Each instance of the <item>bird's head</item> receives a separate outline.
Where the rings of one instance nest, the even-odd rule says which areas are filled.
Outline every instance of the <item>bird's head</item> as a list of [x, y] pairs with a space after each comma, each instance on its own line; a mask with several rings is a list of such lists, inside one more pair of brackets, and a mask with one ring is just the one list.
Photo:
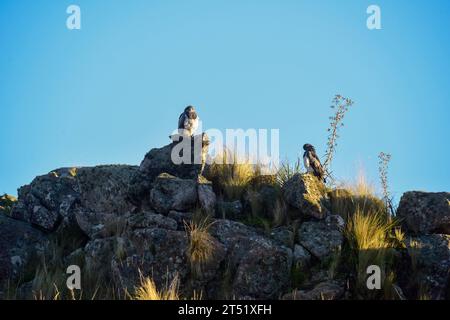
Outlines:
[[194, 107], [192, 106], [187, 106], [184, 111], [185, 113], [188, 117], [188, 118], [192, 119], [196, 119], [197, 117], [197, 115]]
[[304, 150], [307, 151], [315, 151], [314, 145], [313, 147], [311, 144], [304, 144], [303, 147]]

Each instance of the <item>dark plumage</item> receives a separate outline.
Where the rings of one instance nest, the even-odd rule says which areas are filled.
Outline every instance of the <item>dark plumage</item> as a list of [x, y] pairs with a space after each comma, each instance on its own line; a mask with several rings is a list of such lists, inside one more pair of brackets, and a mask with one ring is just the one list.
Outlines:
[[192, 106], [187, 106], [184, 111], [179, 117], [178, 123], [178, 127], [179, 133], [183, 135], [192, 136], [198, 127], [199, 118], [198, 117], [194, 107]]
[[325, 173], [320, 161], [318, 157], [317, 156], [315, 149], [311, 144], [306, 144], [302, 147], [305, 151], [303, 157], [304, 164], [307, 171], [307, 172], [312, 173], [321, 180], [324, 180]]

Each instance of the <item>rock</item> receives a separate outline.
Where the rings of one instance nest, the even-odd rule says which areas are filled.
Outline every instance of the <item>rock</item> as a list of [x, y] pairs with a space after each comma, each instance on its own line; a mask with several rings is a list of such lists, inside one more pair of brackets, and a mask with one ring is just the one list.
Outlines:
[[293, 262], [294, 266], [295, 266], [301, 270], [305, 269], [310, 264], [311, 260], [311, 254], [300, 245], [296, 244], [294, 247], [293, 254]]
[[[90, 277], [94, 277], [98, 283], [113, 281], [114, 277], [112, 270], [112, 260], [121, 258], [123, 253], [124, 239], [119, 237], [111, 237], [109, 238], [95, 239], [87, 243], [84, 249], [84, 264], [83, 271], [90, 273]], [[79, 252], [75, 252], [73, 256], [69, 256], [71, 259], [82, 254]]]
[[233, 295], [239, 299], [247, 297], [254, 299], [273, 299], [278, 298], [279, 294], [288, 286], [290, 279], [290, 272], [292, 264], [292, 251], [284, 246], [277, 246], [270, 241], [261, 237], [248, 239], [251, 244], [249, 250], [242, 256], [237, 269], [233, 284]]
[[127, 289], [129, 293], [133, 293], [135, 289], [140, 283], [141, 276], [153, 278], [158, 288], [164, 287], [166, 284], [171, 282], [175, 276], [178, 276], [182, 285], [186, 283], [186, 279], [189, 272], [189, 267], [187, 256], [188, 239], [185, 232], [169, 230], [157, 228], [136, 229], [131, 235], [123, 248], [120, 256], [116, 256], [111, 263], [115, 281], [120, 288]]
[[177, 230], [177, 221], [169, 217], [159, 214], [152, 212], [141, 212], [143, 213], [133, 214], [128, 220], [129, 227], [134, 230], [134, 229], [155, 228], [160, 228], [170, 230]]
[[[189, 179], [196, 180], [202, 173], [205, 165], [209, 144], [209, 140], [208, 135], [204, 134], [194, 136], [190, 141], [186, 139], [178, 142], [178, 136], [174, 136], [175, 141], [161, 148], [155, 148], [151, 150], [146, 154], [139, 167], [139, 171], [135, 175], [130, 186], [128, 191], [130, 200], [137, 206], [144, 210], [150, 208], [148, 201], [148, 195], [153, 185], [154, 180], [162, 173], [166, 173], [173, 176], [183, 179]], [[172, 158], [172, 151], [175, 156], [186, 143], [191, 147], [191, 153], [190, 162], [188, 153], [186, 161], [179, 163], [174, 162]]]
[[274, 220], [274, 214], [278, 199], [279, 199], [279, 191], [275, 186], [271, 185], [266, 185], [262, 184], [259, 189], [250, 189], [246, 191], [244, 198], [244, 205], [245, 211], [253, 212], [257, 212], [258, 216], [269, 219]]
[[288, 227], [284, 226], [273, 228], [270, 235], [272, 239], [278, 243], [287, 247], [292, 248], [294, 241], [294, 234], [292, 230]]
[[169, 212], [168, 217], [176, 221], [177, 225], [177, 230], [182, 231], [186, 230], [185, 229], [186, 224], [191, 222], [193, 218], [193, 213], [189, 212], [183, 212], [173, 211], [173, 210]]
[[215, 215], [216, 202], [217, 202], [216, 196], [213, 190], [212, 183], [201, 176], [199, 176], [197, 189], [198, 193], [198, 198], [200, 206], [200, 208], [209, 213], [213, 216]]
[[450, 234], [450, 192], [431, 193], [414, 191], [403, 193], [397, 212], [397, 216], [402, 219], [402, 224], [406, 230], [414, 234], [429, 234], [433, 233]]
[[222, 218], [223, 219], [237, 219], [242, 218], [243, 211], [243, 207], [241, 201], [237, 200], [232, 202], [224, 201], [218, 201], [217, 204], [217, 211], [218, 217]]
[[188, 211], [194, 208], [197, 202], [198, 197], [197, 192], [197, 184], [195, 180], [187, 179], [181, 179], [170, 175], [166, 173], [163, 173], [158, 176], [150, 193], [150, 202], [153, 208], [159, 213], [166, 214], [171, 210], [182, 211]]
[[[218, 239], [222, 243], [224, 244], [228, 251], [230, 251], [232, 247], [238, 249], [241, 248], [248, 247], [249, 242], [246, 240], [258, 235], [255, 229], [244, 224], [239, 222], [229, 220], [221, 219], [217, 219], [211, 227], [210, 231], [211, 235]], [[241, 243], [242, 245], [238, 247], [235, 246], [236, 243]], [[232, 261], [229, 262], [232, 263]]]
[[305, 216], [313, 217], [319, 219], [323, 219], [328, 213], [327, 207], [329, 206], [327, 192], [324, 184], [311, 174], [296, 174], [283, 185], [283, 193], [286, 203], [292, 207], [298, 209]]
[[336, 281], [327, 281], [319, 284], [312, 289], [308, 291], [304, 290], [295, 290], [291, 293], [284, 295], [282, 299], [285, 300], [335, 300], [339, 299], [343, 296], [345, 291], [343, 285]]
[[134, 206], [127, 201], [127, 189], [133, 175], [137, 171], [137, 167], [129, 166], [113, 165], [81, 168], [66, 168], [55, 170], [48, 174], [35, 178], [32, 183], [19, 189], [19, 198], [11, 213], [14, 218], [30, 222], [46, 231], [54, 231], [64, 220], [68, 223], [76, 223], [88, 236], [93, 237], [100, 233], [105, 224], [113, 218], [124, 214], [133, 210]]
[[341, 248], [344, 238], [343, 234], [344, 220], [339, 215], [329, 215], [324, 220], [304, 222], [300, 227], [298, 233], [298, 242], [315, 257], [322, 261], [331, 256], [335, 252]]
[[0, 214], [10, 215], [12, 208], [15, 202], [17, 202], [17, 199], [13, 196], [5, 194], [2, 196], [0, 196]]
[[[0, 300], [5, 285], [7, 281], [11, 281], [11, 285], [15, 285], [15, 282], [20, 279], [27, 279], [32, 275], [39, 261], [39, 257], [44, 250], [47, 244], [47, 237], [40, 231], [23, 222], [15, 220], [4, 215], [0, 215]], [[31, 272], [31, 274], [26, 274], [26, 272]]]
[[428, 297], [433, 300], [446, 299], [448, 294], [450, 279], [450, 235], [433, 234], [431, 235], [424, 235], [414, 238], [410, 238], [407, 242], [407, 247], [409, 255], [413, 265], [415, 265], [417, 270], [412, 270], [415, 274], [415, 281], [424, 290]]
[[276, 244], [270, 240], [258, 234], [254, 229], [237, 222], [226, 220], [216, 220], [211, 229], [211, 234], [215, 237], [223, 244], [227, 254], [225, 259], [230, 274], [233, 275], [229, 281], [230, 292], [228, 292], [228, 297], [235, 297], [238, 299], [266, 299], [277, 298], [282, 291], [287, 287], [290, 281], [290, 272], [292, 264], [292, 251], [284, 246]]

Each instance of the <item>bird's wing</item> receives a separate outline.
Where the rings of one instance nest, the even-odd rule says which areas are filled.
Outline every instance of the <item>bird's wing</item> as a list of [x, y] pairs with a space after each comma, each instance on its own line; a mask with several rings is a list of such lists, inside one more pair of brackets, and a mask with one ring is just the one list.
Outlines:
[[179, 116], [178, 125], [178, 129], [184, 129], [185, 127], [185, 119], [188, 117], [186, 117], [184, 112]]
[[310, 166], [313, 168], [314, 172], [318, 174], [321, 177], [325, 176], [324, 175], [324, 171], [319, 159], [318, 158], [315, 153], [311, 152], [309, 152], [308, 157]]

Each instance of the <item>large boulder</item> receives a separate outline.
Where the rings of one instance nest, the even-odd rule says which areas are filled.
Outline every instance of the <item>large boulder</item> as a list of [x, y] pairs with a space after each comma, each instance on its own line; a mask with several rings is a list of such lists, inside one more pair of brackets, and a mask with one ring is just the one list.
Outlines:
[[326, 187], [318, 178], [311, 174], [296, 174], [283, 184], [283, 193], [286, 203], [292, 207], [297, 209], [301, 212], [303, 216], [312, 217], [319, 219], [323, 219], [328, 213], [329, 202]]
[[150, 204], [157, 212], [165, 214], [172, 210], [179, 211], [188, 211], [194, 208], [198, 200], [197, 189], [197, 184], [196, 180], [190, 179], [182, 179], [163, 172], [156, 179], [153, 187], [150, 192]]
[[[136, 205], [147, 210], [150, 206], [148, 200], [148, 195], [153, 186], [153, 182], [162, 172], [183, 179], [191, 179], [195, 180], [202, 174], [206, 161], [209, 144], [209, 137], [204, 133], [190, 138], [177, 135], [171, 136], [172, 142], [161, 148], [155, 148], [151, 150], [146, 154], [139, 167], [139, 171], [135, 174], [129, 188], [129, 199]], [[189, 152], [184, 153], [183, 147]]]
[[236, 297], [241, 298], [264, 299], [273, 299], [278, 298], [279, 294], [288, 286], [290, 278], [290, 272], [292, 265], [292, 251], [286, 247], [277, 245], [265, 238], [260, 237], [250, 238], [250, 247], [241, 258], [239, 262], [233, 284], [233, 292]]
[[29, 222], [46, 231], [54, 231], [63, 222], [69, 224], [77, 224], [90, 238], [100, 234], [106, 223], [115, 217], [122, 215], [133, 210], [134, 206], [127, 200], [127, 190], [131, 180], [138, 168], [133, 166], [115, 165], [105, 166], [78, 168], [65, 168], [56, 170], [34, 179], [31, 184], [20, 188], [18, 201], [13, 208], [11, 215], [15, 218]]
[[405, 229], [414, 234], [429, 234], [433, 233], [450, 234], [450, 192], [431, 193], [414, 191], [403, 193], [397, 212], [397, 216], [402, 219], [402, 223]]
[[[141, 277], [151, 277], [155, 282], [158, 288], [164, 287], [166, 284], [171, 282], [175, 277], [179, 278], [181, 285], [181, 290], [186, 285], [190, 271], [190, 266], [188, 258], [188, 252], [189, 240], [186, 232], [170, 230], [159, 228], [147, 228], [143, 229], [138, 229], [132, 232], [127, 239], [129, 240], [124, 247], [120, 256], [113, 257], [112, 264], [114, 279], [118, 282], [118, 286], [123, 288], [132, 293], [137, 286], [139, 286]], [[214, 265], [217, 269], [221, 261], [216, 260]]]
[[430, 235], [424, 235], [417, 237], [408, 239], [407, 244], [407, 249], [413, 266], [411, 271], [411, 275], [416, 282], [416, 286], [420, 287], [421, 294], [425, 294], [428, 298], [434, 300], [443, 299], [447, 299], [450, 292], [450, 235], [434, 234]]
[[241, 223], [227, 220], [216, 220], [216, 222], [211, 228], [211, 234], [215, 237], [223, 244], [226, 251], [227, 270], [224, 272], [231, 275], [227, 286], [230, 290], [225, 297], [229, 298], [234, 297], [244, 299], [272, 299], [277, 298], [288, 286], [290, 282], [290, 272], [292, 265], [292, 251], [286, 247], [275, 243], [269, 239], [257, 233], [257, 231]]
[[28, 278], [33, 275], [36, 267], [39, 261], [39, 257], [44, 250], [48, 242], [46, 236], [40, 231], [32, 227], [27, 223], [15, 220], [0, 213], [0, 299], [5, 298], [5, 287], [8, 283], [11, 288], [15, 288], [19, 280], [24, 282], [32, 279]]
[[343, 231], [344, 225], [345, 223], [341, 216], [335, 215], [329, 215], [323, 220], [316, 220], [305, 222], [301, 225], [298, 231], [298, 242], [309, 252], [315, 257], [322, 261], [323, 261], [332, 256], [332, 254], [340, 250], [341, 247], [344, 240]]

